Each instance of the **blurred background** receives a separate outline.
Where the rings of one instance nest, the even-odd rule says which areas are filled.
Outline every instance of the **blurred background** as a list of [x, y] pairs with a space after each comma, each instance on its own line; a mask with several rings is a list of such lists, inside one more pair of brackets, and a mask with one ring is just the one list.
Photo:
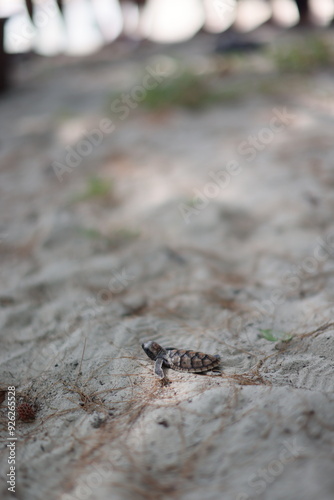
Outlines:
[[[16, 246], [40, 250], [46, 246], [62, 256], [62, 247], [74, 245], [69, 254], [122, 251], [123, 247], [153, 238], [168, 244], [188, 243], [192, 238], [205, 247], [220, 244], [226, 221], [222, 213], [249, 204], [249, 210], [257, 209], [256, 197], [267, 196], [261, 169], [267, 161], [269, 170], [281, 172], [283, 167], [300, 162], [313, 174], [319, 170], [324, 179], [331, 178], [331, 138], [327, 137], [333, 113], [333, 28], [334, 0], [182, 0], [119, 1], [115, 0], [0, 0], [2, 43], [1, 61], [0, 136], [4, 217], [2, 247], [8, 252]], [[230, 161], [237, 162], [244, 171], [208, 201], [202, 192], [213, 171], [226, 168]], [[307, 188], [304, 171], [297, 188], [315, 206], [322, 198], [312, 180]], [[201, 231], [207, 226], [212, 228], [212, 243], [201, 241]], [[288, 192], [277, 191], [277, 204], [282, 212], [290, 207], [281, 201]], [[275, 115], [282, 127], [270, 128]], [[8, 210], [14, 198], [15, 212]], [[291, 169], [286, 174], [293, 177], [295, 171]]]
[[134, 41], [146, 40], [163, 43], [174, 43], [190, 39], [202, 30], [207, 33], [220, 33], [233, 27], [243, 32], [251, 31], [268, 22], [286, 28], [301, 25], [327, 26], [332, 22], [334, 11], [333, 0], [184, 0], [181, 4], [174, 0], [142, 0], [138, 1], [98, 0], [0, 0], [0, 16], [7, 19], [4, 30], [4, 45], [6, 52], [15, 54], [32, 51], [49, 56], [60, 53], [71, 54], [86, 54], [91, 53], [121, 37], [126, 37]]

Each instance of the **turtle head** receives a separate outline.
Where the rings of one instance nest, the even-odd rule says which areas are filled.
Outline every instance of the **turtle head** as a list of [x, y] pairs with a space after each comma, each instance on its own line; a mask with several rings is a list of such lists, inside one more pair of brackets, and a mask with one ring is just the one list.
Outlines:
[[153, 360], [156, 360], [160, 355], [162, 358], [165, 353], [165, 350], [157, 343], [153, 341], [148, 341], [150, 342], [143, 343], [142, 346], [143, 349], [147, 355], [147, 356]]

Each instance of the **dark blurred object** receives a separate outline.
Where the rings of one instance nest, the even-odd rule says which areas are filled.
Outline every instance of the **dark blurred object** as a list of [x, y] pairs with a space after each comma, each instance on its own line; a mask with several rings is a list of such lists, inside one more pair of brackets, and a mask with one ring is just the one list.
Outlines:
[[33, 19], [33, 12], [34, 8], [32, 0], [26, 0], [26, 4], [27, 10], [31, 19]]
[[57, 4], [59, 8], [59, 10], [63, 13], [64, 4], [63, 0], [57, 0]]
[[[32, 21], [33, 21], [34, 13], [34, 4], [33, 0], [25, 0], [27, 10]], [[56, 2], [58, 6], [61, 13], [63, 13], [64, 4], [64, 0], [56, 0]]]
[[300, 19], [299, 22], [300, 25], [305, 25], [310, 24], [310, 18], [308, 0], [295, 0], [298, 10]]
[[[147, 0], [131, 0], [132, 1], [130, 2], [135, 4], [139, 6], [137, 7], [144, 7], [147, 2]], [[120, 3], [123, 3], [126, 2], [126, 4], [129, 0], [120, 0]]]
[[4, 30], [5, 24], [8, 18], [0, 18], [0, 92], [5, 91], [9, 86], [9, 78], [8, 74], [9, 70], [9, 58], [4, 49]]
[[252, 51], [257, 50], [263, 47], [263, 43], [252, 39], [251, 35], [238, 32], [232, 30], [228, 30], [220, 36], [216, 44], [215, 49], [216, 52], [232, 53], [233, 52], [248, 52]]
[[[255, 50], [261, 48], [263, 45], [263, 41], [258, 41], [256, 38], [257, 31], [262, 27], [260, 26], [250, 33], [242, 33], [233, 25], [224, 32], [220, 34], [216, 42], [215, 51], [227, 53], [234, 52], [245, 52]], [[299, 20], [296, 27], [312, 26], [309, 2], [308, 0], [295, 0], [299, 15]], [[272, 15], [269, 20], [265, 22], [262, 26], [272, 27], [274, 30], [276, 23]]]

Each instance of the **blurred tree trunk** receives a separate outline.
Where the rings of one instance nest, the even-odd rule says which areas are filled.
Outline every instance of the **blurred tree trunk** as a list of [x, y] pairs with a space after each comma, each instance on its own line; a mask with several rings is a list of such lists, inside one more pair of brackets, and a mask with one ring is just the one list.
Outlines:
[[9, 85], [9, 79], [8, 75], [9, 69], [9, 58], [4, 49], [4, 28], [7, 18], [0, 18], [0, 92], [1, 92], [7, 89]]
[[64, 5], [64, 0], [57, 0], [57, 4], [61, 13], [63, 13]]
[[[34, 4], [33, 0], [25, 0], [26, 5], [28, 13], [32, 21], [33, 21], [34, 11]], [[63, 13], [64, 7], [64, 0], [56, 0], [56, 2], [58, 6], [61, 13]]]
[[308, 0], [295, 0], [299, 12], [300, 20], [300, 24], [308, 24], [310, 20], [309, 17], [309, 13]]
[[34, 6], [32, 0], [25, 0], [27, 9], [30, 17], [31, 19], [32, 21], [33, 19]]
[[[138, 5], [139, 6], [143, 6], [145, 5], [147, 0], [131, 0], [131, 2]], [[121, 3], [125, 1], [125, 2], [129, 0], [120, 0], [120, 4]]]

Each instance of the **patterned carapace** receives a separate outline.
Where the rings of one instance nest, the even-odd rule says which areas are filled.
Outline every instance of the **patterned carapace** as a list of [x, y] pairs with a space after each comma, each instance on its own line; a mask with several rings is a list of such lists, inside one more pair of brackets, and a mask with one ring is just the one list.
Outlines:
[[157, 376], [162, 379], [164, 378], [164, 374], [162, 368], [164, 366], [174, 370], [191, 372], [196, 373], [201, 373], [213, 370], [218, 368], [220, 361], [220, 356], [207, 354], [190, 350], [178, 349], [170, 347], [166, 348], [162, 347], [154, 341], [150, 341], [142, 344], [142, 347], [145, 352], [155, 363], [154, 371]]

